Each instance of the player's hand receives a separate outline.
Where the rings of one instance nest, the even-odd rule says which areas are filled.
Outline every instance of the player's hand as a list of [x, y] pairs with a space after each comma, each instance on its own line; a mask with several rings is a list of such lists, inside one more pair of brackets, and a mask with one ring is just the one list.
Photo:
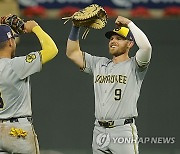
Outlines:
[[38, 26], [38, 23], [33, 20], [29, 20], [31, 21], [27, 21], [24, 25], [24, 29], [25, 33], [29, 33], [33, 31], [31, 30], [36, 26]]
[[122, 16], [118, 16], [115, 22], [116, 26], [121, 27], [122, 26], [126, 26], [127, 28], [127, 25], [132, 21], [130, 20], [129, 19]]

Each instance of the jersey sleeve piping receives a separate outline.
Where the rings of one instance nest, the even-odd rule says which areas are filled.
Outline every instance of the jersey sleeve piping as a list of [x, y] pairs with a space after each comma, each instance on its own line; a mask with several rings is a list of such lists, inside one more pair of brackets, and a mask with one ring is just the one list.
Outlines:
[[83, 67], [79, 69], [82, 71], [84, 71], [86, 67], [85, 52], [82, 52], [83, 62]]

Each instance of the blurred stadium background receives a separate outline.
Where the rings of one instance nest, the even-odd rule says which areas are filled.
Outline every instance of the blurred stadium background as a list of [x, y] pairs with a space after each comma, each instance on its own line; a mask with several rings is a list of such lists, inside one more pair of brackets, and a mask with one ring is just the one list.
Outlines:
[[[94, 100], [92, 80], [91, 77], [83, 73], [65, 56], [66, 42], [71, 26], [70, 22], [65, 25], [61, 19], [64, 16], [70, 16], [77, 10], [94, 3], [98, 4], [104, 7], [108, 14], [109, 18], [107, 26], [103, 29], [99, 31], [95, 30], [91, 30], [86, 39], [81, 41], [82, 50], [86, 51], [95, 55], [109, 57], [107, 44], [108, 40], [104, 38], [104, 33], [110, 29], [114, 29], [114, 22], [118, 14], [126, 16], [136, 23], [147, 35], [153, 47], [153, 53], [151, 63], [141, 91], [141, 95], [138, 102], [138, 106], [139, 116], [136, 122], [139, 132], [139, 136], [143, 138], [147, 137], [172, 138], [176, 139], [174, 143], [162, 143], [162, 142], [151, 144], [150, 142], [140, 144], [139, 149], [141, 154], [180, 154], [180, 126], [179, 122], [180, 112], [179, 113], [180, 105], [179, 91], [180, 81], [180, 73], [179, 69], [180, 63], [179, 56], [180, 58], [180, 30], [180, 1], [174, 0], [0, 0], [0, 16], [6, 15], [10, 13], [19, 15], [26, 20], [32, 19], [36, 20], [39, 24], [53, 39], [56, 43], [59, 49], [59, 54], [55, 59], [44, 66], [41, 72], [32, 76], [32, 99], [34, 124], [36, 132], [38, 136], [40, 144], [41, 154], [91, 154], [91, 144], [94, 119]], [[40, 45], [36, 37], [32, 34], [25, 34], [20, 37], [17, 47], [17, 56], [24, 55], [35, 50], [40, 50]], [[133, 56], [137, 48], [135, 46], [131, 53]]]

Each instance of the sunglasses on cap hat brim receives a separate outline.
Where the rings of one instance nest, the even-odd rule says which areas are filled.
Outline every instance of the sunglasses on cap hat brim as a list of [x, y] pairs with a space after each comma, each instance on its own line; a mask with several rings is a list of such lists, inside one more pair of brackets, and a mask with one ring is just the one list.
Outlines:
[[133, 36], [131, 32], [128, 28], [124, 27], [120, 27], [122, 28], [117, 28], [112, 31], [109, 31], [105, 33], [106, 38], [110, 39], [113, 35], [117, 35], [122, 37], [123, 39], [127, 40], [134, 41], [134, 40]]
[[105, 34], [106, 38], [110, 39], [113, 35], [117, 35], [122, 37], [124, 39], [128, 39], [122, 35], [119, 34], [113, 31], [110, 31]]

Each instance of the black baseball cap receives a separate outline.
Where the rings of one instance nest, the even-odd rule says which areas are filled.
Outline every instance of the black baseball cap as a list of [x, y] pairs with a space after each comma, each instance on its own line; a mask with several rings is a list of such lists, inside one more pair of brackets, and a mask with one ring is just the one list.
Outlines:
[[106, 32], [105, 34], [106, 38], [110, 39], [112, 35], [119, 35], [128, 40], [134, 41], [134, 38], [132, 33], [129, 28], [125, 27], [121, 27], [119, 28], [115, 28], [114, 30]]
[[11, 38], [14, 38], [19, 36], [17, 34], [13, 34], [12, 30], [11, 29], [8, 25], [3, 24], [1, 25], [0, 26], [0, 43], [5, 41]]

